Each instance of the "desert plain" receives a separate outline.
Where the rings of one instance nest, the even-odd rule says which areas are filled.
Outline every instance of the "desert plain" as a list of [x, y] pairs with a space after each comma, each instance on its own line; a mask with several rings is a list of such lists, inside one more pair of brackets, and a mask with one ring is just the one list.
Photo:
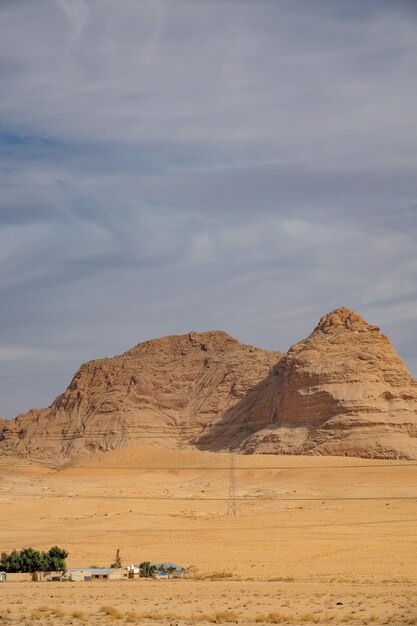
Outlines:
[[252, 624], [285, 623], [417, 624], [416, 590], [417, 572], [417, 463], [412, 461], [312, 456], [234, 455], [235, 499], [230, 501], [230, 454], [188, 450], [167, 450], [160, 447], [140, 446], [95, 454], [55, 467], [11, 457], [0, 460], [0, 534], [1, 552], [28, 546], [47, 551], [53, 544], [68, 549], [67, 567], [110, 566], [118, 548], [124, 565], [145, 561], [178, 563], [190, 569], [187, 579], [74, 582], [8, 582], [0, 586], [0, 623], [42, 624], [71, 623], [104, 624], [108, 623], [165, 624], [226, 623]]

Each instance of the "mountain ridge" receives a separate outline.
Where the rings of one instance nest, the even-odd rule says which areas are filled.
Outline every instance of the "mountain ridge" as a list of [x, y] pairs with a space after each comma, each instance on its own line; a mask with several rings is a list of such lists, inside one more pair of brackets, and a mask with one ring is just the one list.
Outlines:
[[388, 339], [378, 327], [367, 323], [360, 314], [345, 307], [340, 307], [322, 317], [311, 333], [284, 353], [269, 351], [241, 343], [223, 331], [192, 332], [148, 340], [112, 358], [93, 360], [82, 364], [65, 391], [48, 408], [32, 410], [0, 424], [0, 453], [43, 458], [69, 458], [98, 451], [148, 443], [169, 448], [196, 447], [201, 449], [242, 453], [295, 454], [323, 454], [389, 458], [417, 458], [417, 385]]

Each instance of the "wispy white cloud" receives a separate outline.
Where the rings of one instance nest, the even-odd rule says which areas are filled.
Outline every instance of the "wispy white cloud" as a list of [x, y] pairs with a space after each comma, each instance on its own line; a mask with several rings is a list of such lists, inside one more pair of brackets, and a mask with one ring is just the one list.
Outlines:
[[69, 24], [69, 39], [72, 44], [78, 39], [87, 21], [89, 13], [87, 4], [86, 4], [85, 0], [54, 0], [60, 9], [61, 8], [67, 16]]
[[[150, 336], [221, 327], [245, 341], [282, 349], [306, 334], [325, 311], [341, 304], [357, 308], [391, 334], [401, 352], [415, 352], [417, 253], [417, 151], [415, 66], [417, 60], [415, 3], [407, 0], [351, 3], [341, 1], [161, 0], [40, 0], [36, 2], [3, 0], [0, 4], [0, 272], [0, 320], [5, 346], [15, 346], [16, 352], [3, 352], [1, 372], [47, 369], [45, 354], [65, 373], [84, 359], [117, 353]], [[23, 407], [50, 401], [59, 388], [47, 377], [13, 395], [0, 387], [0, 415], [12, 415]]]

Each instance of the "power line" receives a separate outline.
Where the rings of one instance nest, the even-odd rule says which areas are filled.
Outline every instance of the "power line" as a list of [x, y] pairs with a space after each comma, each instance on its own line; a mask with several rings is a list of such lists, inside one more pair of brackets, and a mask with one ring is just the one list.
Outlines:
[[[388, 525], [393, 524], [416, 523], [417, 517], [411, 519], [389, 520], [384, 520], [357, 522], [332, 523], [314, 524], [303, 524], [260, 526], [243, 526], [237, 525], [226, 527], [209, 527], [210, 532], [226, 532], [247, 531], [288, 530], [335, 527], [358, 526]], [[201, 527], [161, 528], [115, 528], [111, 529], [89, 528], [78, 529], [74, 527], [70, 527], [64, 532], [88, 532], [113, 533], [121, 532], [126, 533], [149, 533], [153, 534], [170, 533], [174, 534], [186, 532], [201, 533]], [[2, 531], [15, 532], [27, 531], [34, 532], [33, 526], [27, 528], [6, 527], [2, 526]], [[64, 528], [51, 528], [49, 527], [36, 529], [36, 532], [61, 532]], [[245, 538], [238, 543], [246, 543]]]
[[[168, 470], [177, 471], [229, 471], [231, 466], [176, 466], [172, 465], [160, 466], [126, 465], [117, 464], [93, 465], [83, 465], [81, 464], [48, 466], [43, 462], [38, 465], [30, 464], [0, 464], [0, 469], [44, 467], [47, 469], [63, 471], [67, 473], [81, 469], [84, 471], [90, 469], [98, 470], [127, 469], [147, 471], [147, 472]], [[246, 467], [234, 465], [234, 471], [253, 471], [284, 470], [282, 471], [293, 470], [300, 471], [327, 470], [332, 472], [336, 470], [374, 469], [387, 468], [393, 469], [417, 467], [417, 463], [412, 461], [397, 463], [393, 458], [392, 463], [376, 464], [339, 465], [301, 466], [248, 466]], [[181, 450], [175, 450], [175, 452], [181, 452]], [[358, 457], [350, 457], [353, 459]], [[372, 459], [368, 460], [372, 463]]]
[[[257, 540], [246, 540], [242, 541], [238, 540], [227, 540], [227, 545], [232, 545], [245, 546], [249, 544], [257, 545], [262, 544], [264, 540], [261, 539]], [[188, 540], [175, 540], [175, 545], [194, 545], [201, 546], [201, 540], [190, 541]], [[307, 541], [324, 541], [328, 542], [332, 540], [332, 538], [325, 537], [309, 536]], [[362, 536], [355, 536], [355, 542], [360, 540], [369, 542], [370, 538], [369, 534]], [[372, 537], [372, 542], [377, 542], [386, 543], [387, 539], [385, 538], [378, 538]], [[287, 542], [289, 541], [288, 537], [284, 537], [280, 538], [274, 538], [273, 541]], [[210, 541], [209, 540], [208, 545], [214, 545], [224, 542]], [[340, 541], [340, 538], [333, 538], [333, 541]], [[33, 533], [33, 530], [28, 529], [28, 532]], [[264, 547], [264, 551], [269, 548]], [[56, 532], [61, 532], [61, 530], [57, 530]], [[271, 561], [268, 557], [268, 563]], [[66, 528], [64, 532], [67, 532]], [[121, 533], [126, 531], [120, 531]], [[277, 562], [282, 562], [282, 560]]]
[[[69, 376], [73, 377], [77, 372], [69, 372], [67, 373], [29, 373], [7, 374], [0, 374], [0, 378], [8, 378], [29, 377], [62, 377]], [[402, 358], [417, 358], [417, 354], [403, 354], [397, 353]]]
[[[174, 496], [166, 496], [162, 495], [156, 496], [122, 495], [92, 494], [75, 494], [71, 495], [61, 494], [53, 494], [42, 492], [0, 492], [0, 497], [41, 497], [44, 499], [90, 499], [113, 500], [138, 500], [143, 501], [166, 500], [187, 502], [194, 501], [202, 502], [221, 501], [229, 501], [229, 497]], [[319, 497], [283, 497], [261, 496], [236, 496], [235, 500], [241, 502], [271, 501], [286, 502], [317, 501], [321, 502], [336, 501], [380, 501], [393, 500], [417, 501], [417, 496], [379, 496], [363, 497], [359, 496]]]
[[[245, 467], [239, 466], [235, 464], [234, 471], [250, 471], [254, 470], [258, 471], [275, 470], [326, 470], [333, 471], [339, 469], [348, 469], [353, 470], [357, 468], [372, 469], [388, 468], [392, 469], [400, 467], [417, 467], [417, 463], [412, 462], [406, 463], [394, 464], [394, 459], [392, 465], [385, 464], [383, 465], [337, 465], [333, 466], [323, 465], [316, 465], [309, 467], [301, 465], [294, 465], [288, 466], [284, 465], [270, 466], [269, 465], [252, 467], [249, 466]], [[230, 466], [219, 467], [209, 466], [205, 467], [181, 466], [168, 465], [159, 467], [139, 465], [109, 465], [71, 465], [62, 467], [63, 470], [68, 470], [80, 468], [84, 470], [89, 469], [129, 469], [141, 469], [145, 471], [154, 470], [196, 470], [207, 471], [222, 470], [220, 471], [230, 470]], [[7, 465], [7, 467], [32, 467], [31, 465], [27, 466], [23, 465]]]
[[0, 378], [8, 378], [29, 377], [59, 377], [74, 376], [74, 373], [68, 373], [64, 374], [56, 373], [51, 374], [47, 373], [22, 373], [20, 374], [0, 374]]

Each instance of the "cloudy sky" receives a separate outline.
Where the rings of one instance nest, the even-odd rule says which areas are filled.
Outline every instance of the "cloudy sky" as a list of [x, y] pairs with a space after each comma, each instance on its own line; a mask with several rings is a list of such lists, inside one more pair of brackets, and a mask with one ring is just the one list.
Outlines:
[[367, 320], [382, 327], [417, 377], [417, 309], [417, 3], [413, 0], [78, 0], [0, 0], [0, 417], [11, 417], [34, 406], [46, 406], [65, 388], [81, 361], [120, 353], [144, 339], [194, 330], [224, 329], [243, 342], [284, 350], [310, 332], [321, 315], [342, 304], [360, 311]]

